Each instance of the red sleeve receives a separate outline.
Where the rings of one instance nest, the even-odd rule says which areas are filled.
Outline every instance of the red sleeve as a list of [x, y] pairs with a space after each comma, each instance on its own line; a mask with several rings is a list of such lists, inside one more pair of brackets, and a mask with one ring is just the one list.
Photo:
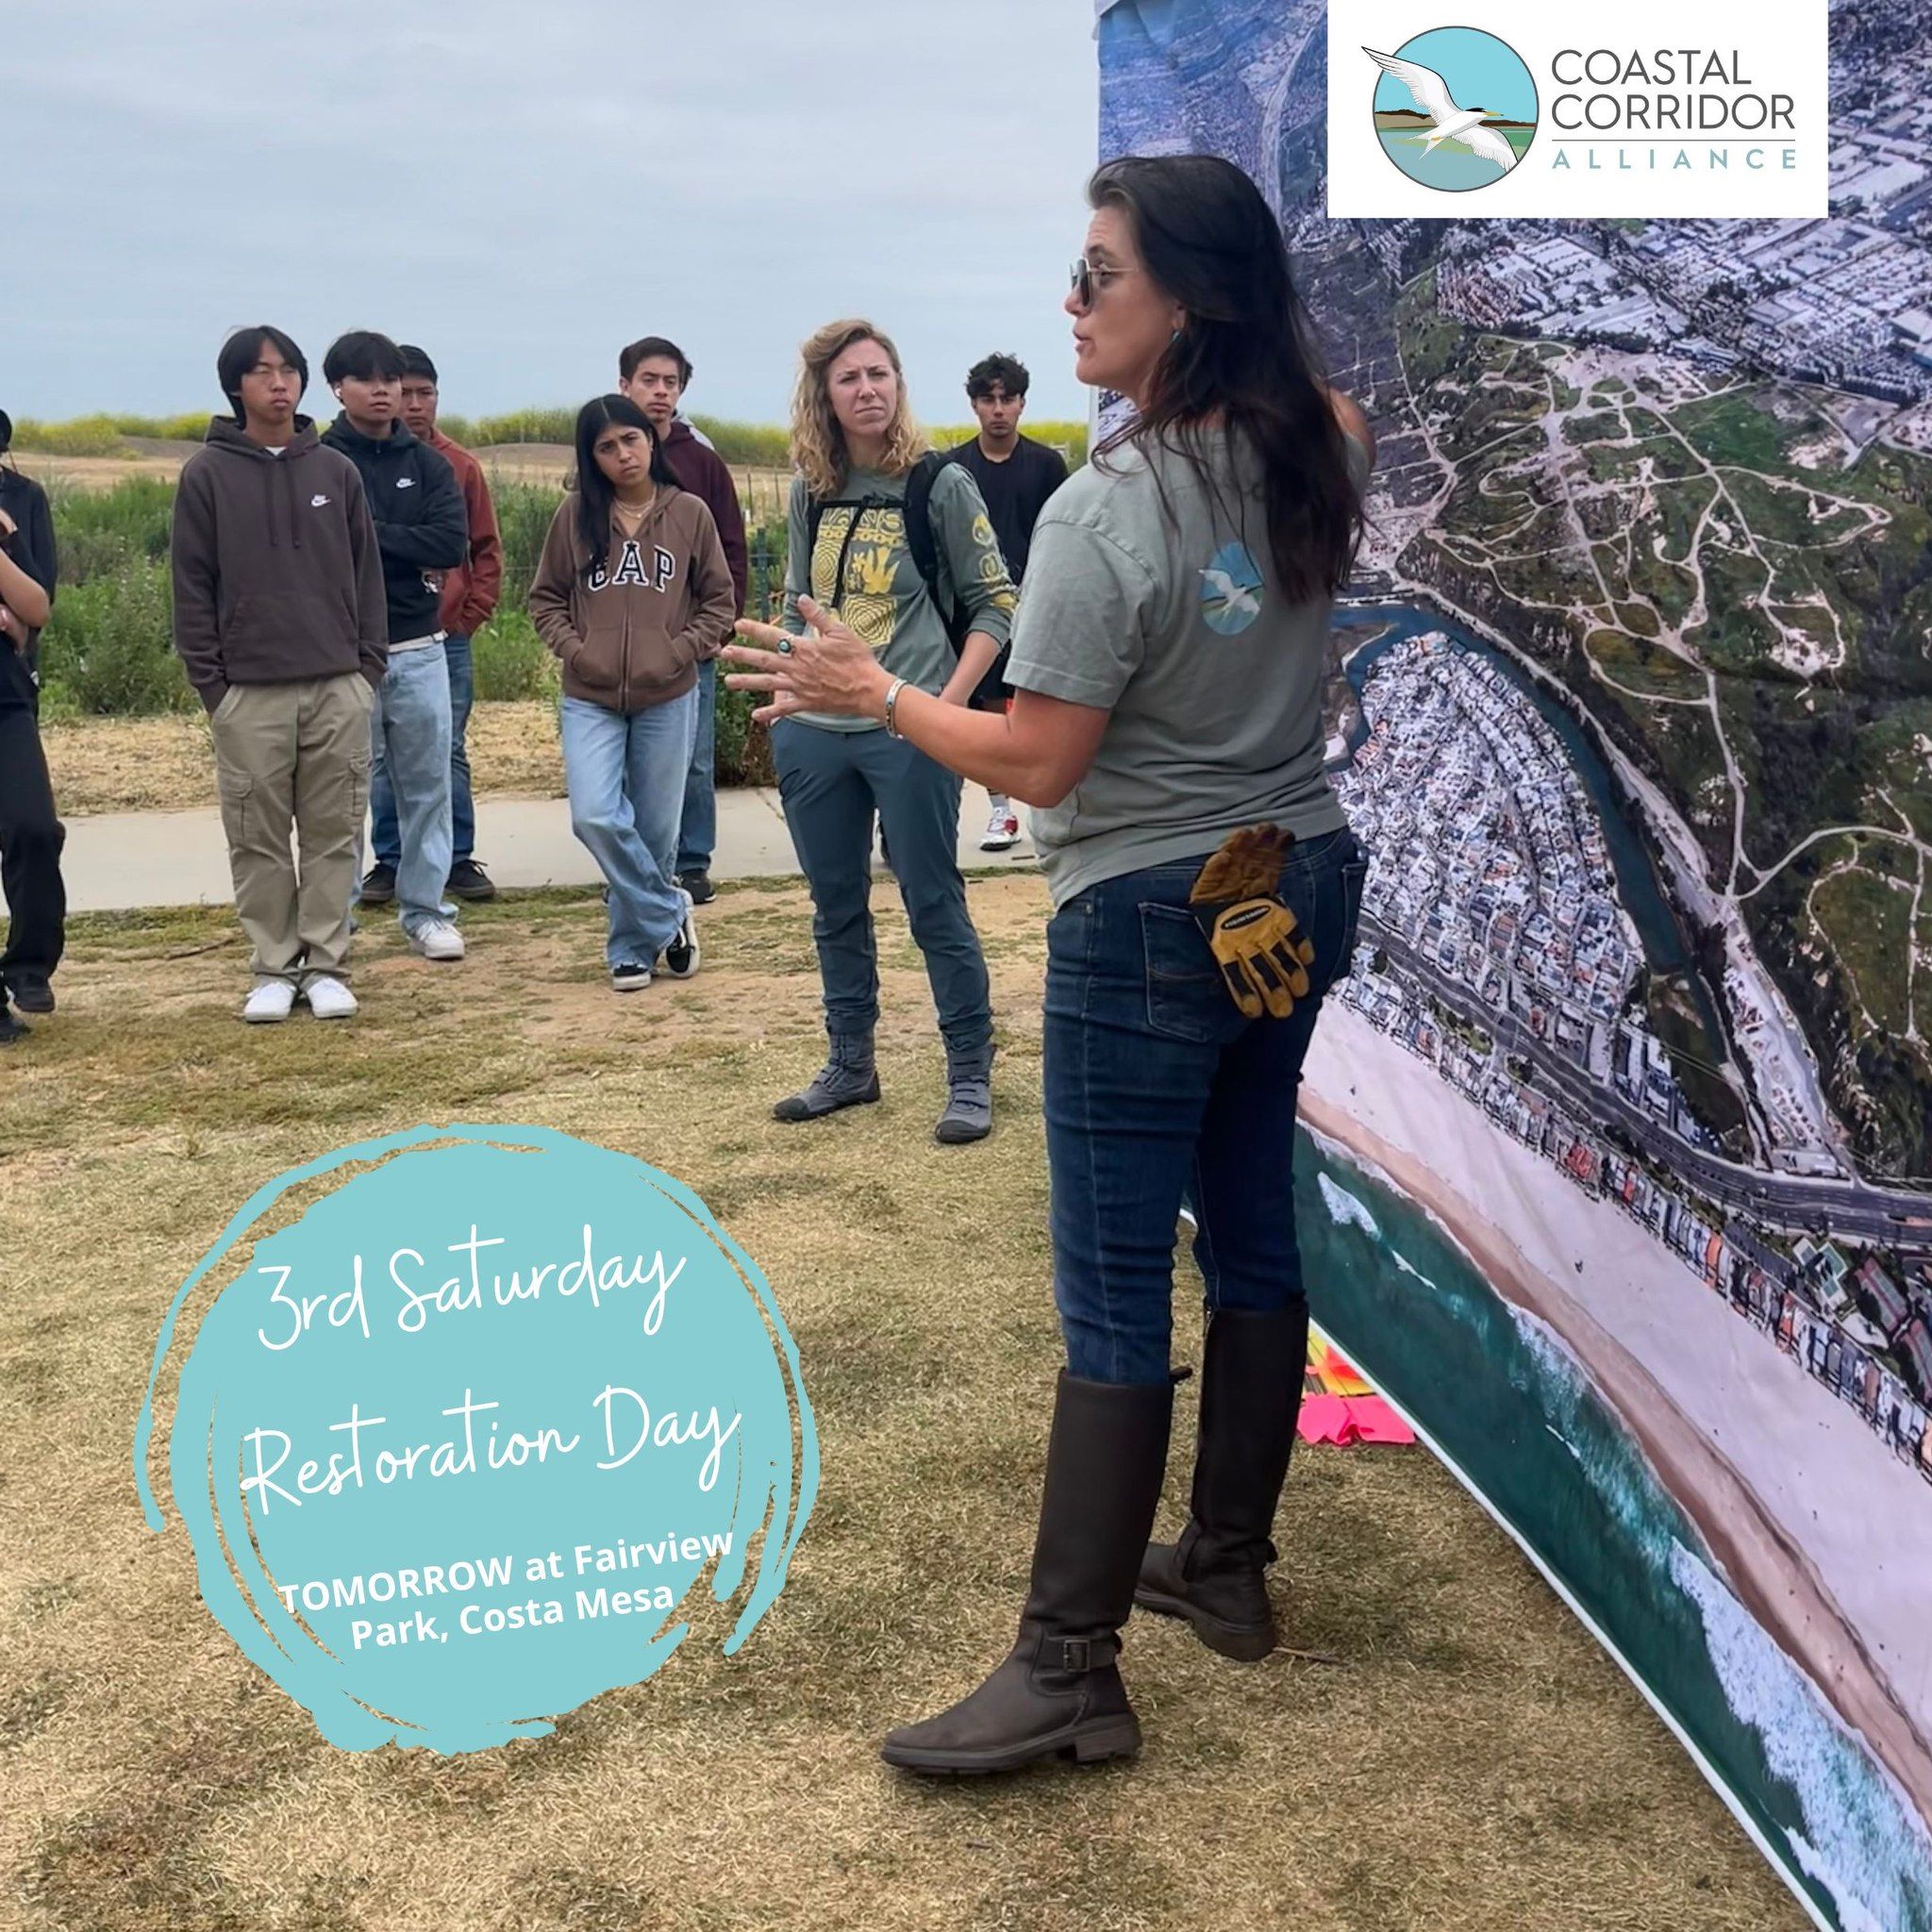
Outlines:
[[469, 525], [470, 545], [461, 600], [455, 627], [458, 635], [472, 637], [494, 613], [501, 592], [503, 554], [500, 533], [488, 483], [480, 465], [473, 460], [463, 467], [463, 487]]

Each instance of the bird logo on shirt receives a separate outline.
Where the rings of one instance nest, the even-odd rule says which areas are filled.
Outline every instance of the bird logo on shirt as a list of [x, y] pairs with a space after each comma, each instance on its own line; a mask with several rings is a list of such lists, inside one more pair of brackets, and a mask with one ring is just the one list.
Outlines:
[[1260, 614], [1265, 586], [1262, 574], [1247, 545], [1237, 541], [1224, 545], [1199, 574], [1203, 581], [1203, 614], [1209, 626], [1220, 635], [1234, 636], [1245, 631]]

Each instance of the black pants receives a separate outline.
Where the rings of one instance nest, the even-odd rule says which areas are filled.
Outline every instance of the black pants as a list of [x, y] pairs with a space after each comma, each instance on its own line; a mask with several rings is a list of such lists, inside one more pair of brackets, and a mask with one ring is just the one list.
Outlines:
[[50, 780], [34, 711], [26, 707], [0, 702], [0, 884], [11, 917], [7, 945], [0, 957], [0, 977], [9, 988], [51, 976], [64, 946], [65, 891], [58, 866], [65, 832], [56, 814]]

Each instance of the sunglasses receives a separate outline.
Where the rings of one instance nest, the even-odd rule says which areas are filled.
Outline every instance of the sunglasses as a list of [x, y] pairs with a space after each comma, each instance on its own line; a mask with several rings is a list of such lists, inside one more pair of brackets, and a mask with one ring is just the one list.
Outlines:
[[1097, 291], [1102, 290], [1113, 279], [1136, 271], [1109, 266], [1091, 264], [1083, 256], [1070, 266], [1070, 286], [1080, 308], [1091, 308]]

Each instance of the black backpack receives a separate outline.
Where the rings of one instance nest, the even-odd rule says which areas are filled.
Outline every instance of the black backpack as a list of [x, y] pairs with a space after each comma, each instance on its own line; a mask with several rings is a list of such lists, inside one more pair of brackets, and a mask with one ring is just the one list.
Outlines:
[[907, 475], [903, 505], [883, 497], [810, 499], [808, 540], [808, 559], [815, 555], [820, 525], [826, 508], [851, 507], [855, 512], [833, 576], [835, 591], [842, 589], [850, 545], [858, 526], [858, 511], [868, 508], [902, 508], [908, 549], [933, 605], [938, 611], [956, 658], [972, 626], [971, 615], [954, 600], [942, 600], [940, 590], [938, 554], [931, 525], [929, 502], [934, 481], [946, 459], [940, 453], [928, 451]]

